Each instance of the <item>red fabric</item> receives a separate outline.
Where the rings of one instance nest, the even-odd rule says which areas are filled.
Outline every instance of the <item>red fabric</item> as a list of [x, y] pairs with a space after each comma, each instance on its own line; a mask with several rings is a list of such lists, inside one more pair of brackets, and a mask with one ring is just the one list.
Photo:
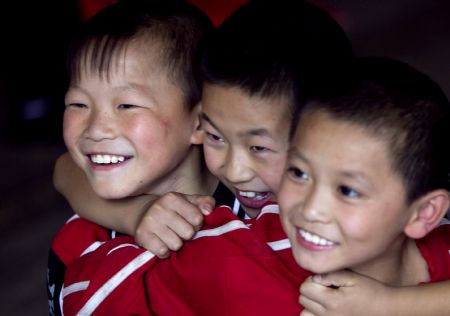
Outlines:
[[84, 21], [88, 19], [94, 15], [99, 11], [108, 5], [113, 3], [117, 1], [118, 0], [78, 0], [79, 10], [80, 10], [80, 14], [82, 21]]
[[[301, 309], [298, 303], [298, 289], [301, 283], [309, 274], [299, 268], [292, 257], [290, 248], [275, 251], [268, 246], [268, 242], [286, 241], [277, 213], [265, 212], [249, 228], [225, 207], [217, 208], [206, 220], [200, 233], [216, 232], [216, 227], [222, 229], [231, 225], [237, 225], [236, 229], [217, 235], [203, 236], [186, 243], [181, 251], [172, 254], [168, 259], [160, 260], [154, 258], [151, 253], [134, 245], [131, 237], [119, 237], [106, 242], [96, 250], [81, 257], [68, 265], [64, 285], [66, 290], [81, 282], [89, 282], [88, 287], [71, 293], [64, 296], [63, 307], [65, 315], [76, 315], [84, 306], [93, 307], [89, 312], [95, 315], [173, 315], [298, 315]], [[120, 275], [124, 277], [123, 281], [112, 284], [111, 280]], [[135, 267], [128, 272], [123, 269], [126, 265]], [[141, 260], [141, 265], [135, 265], [137, 260]], [[96, 304], [89, 305], [88, 300]]]
[[[189, 0], [187, 1], [195, 5], [208, 15], [215, 26], [217, 26], [236, 9], [242, 5], [248, 2], [248, 0], [213, 0], [215, 1], [207, 0]], [[117, 1], [118, 0], [78, 0], [80, 10], [80, 14], [83, 21], [88, 19], [104, 7]]]
[[417, 241], [417, 244], [423, 256], [427, 263], [430, 276], [430, 282], [436, 282], [450, 279], [450, 224], [443, 224], [436, 228], [425, 237]]
[[187, 1], [195, 5], [208, 15], [215, 26], [219, 26], [229, 15], [239, 7], [248, 2], [248, 0], [220, 0], [222, 1], [217, 0], [213, 1], [209, 0], [189, 0]]
[[90, 246], [95, 242], [102, 242], [110, 239], [109, 234], [109, 230], [98, 225], [83, 219], [75, 215], [63, 226], [61, 228], [53, 240], [52, 239], [51, 247], [55, 253], [61, 260], [66, 265], [72, 262], [76, 259]]

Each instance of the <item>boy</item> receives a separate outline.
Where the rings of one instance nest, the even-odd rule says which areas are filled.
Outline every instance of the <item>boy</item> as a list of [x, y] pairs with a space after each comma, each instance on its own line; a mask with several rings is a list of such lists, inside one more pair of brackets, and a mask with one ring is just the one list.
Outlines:
[[[199, 62], [204, 39], [212, 30], [212, 25], [206, 16], [194, 7], [181, 1], [153, 0], [125, 0], [111, 5], [86, 23], [70, 48], [68, 60], [70, 83], [65, 99], [66, 109], [64, 115], [64, 140], [71, 157], [86, 175], [95, 193], [103, 198], [118, 199], [136, 195], [149, 194], [159, 195], [172, 191], [188, 194], [196, 193], [211, 194], [217, 181], [203, 166], [200, 144], [199, 118], [201, 89]], [[107, 229], [73, 218], [70, 223], [65, 225], [53, 241], [49, 261], [48, 285], [50, 310], [52, 314], [59, 314], [58, 301], [65, 267], [91, 244], [92, 239], [102, 242], [111, 238]]]
[[[450, 131], [450, 106], [443, 92], [431, 79], [404, 63], [382, 58], [362, 58], [356, 63], [357, 79], [346, 92], [317, 99], [307, 103], [301, 112], [296, 133], [292, 141], [285, 173], [278, 196], [281, 212], [282, 223], [291, 243], [294, 256], [300, 266], [315, 273], [324, 274], [343, 269], [348, 269], [394, 287], [408, 287], [414, 285], [450, 279], [450, 224], [438, 226], [450, 205], [449, 190], [450, 152], [447, 141]], [[331, 315], [334, 303], [312, 296], [301, 301], [314, 315]], [[384, 315], [397, 313], [395, 306], [381, 306], [380, 310]], [[339, 284], [329, 283], [329, 291], [340, 291]], [[437, 315], [430, 309], [427, 314]], [[441, 307], [449, 304], [444, 300]]]

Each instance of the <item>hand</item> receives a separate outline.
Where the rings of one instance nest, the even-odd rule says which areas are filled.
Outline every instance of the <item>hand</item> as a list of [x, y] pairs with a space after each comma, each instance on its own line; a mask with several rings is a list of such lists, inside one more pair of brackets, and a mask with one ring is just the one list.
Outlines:
[[300, 316], [343, 316], [360, 315], [369, 316], [390, 314], [387, 309], [391, 304], [393, 288], [386, 285], [375, 280], [350, 271], [340, 271], [324, 275], [315, 275], [308, 278], [300, 287], [300, 295], [299, 300], [300, 304], [304, 306], [305, 310], [301, 312]]
[[150, 206], [141, 219], [136, 229], [135, 238], [138, 244], [152, 252], [160, 258], [165, 258], [169, 256], [170, 250], [176, 251], [180, 249], [184, 240], [189, 240], [201, 226], [203, 219], [203, 215], [209, 214], [215, 205], [214, 199], [210, 196], [192, 195], [188, 195], [172, 192], [166, 194], [152, 202]]

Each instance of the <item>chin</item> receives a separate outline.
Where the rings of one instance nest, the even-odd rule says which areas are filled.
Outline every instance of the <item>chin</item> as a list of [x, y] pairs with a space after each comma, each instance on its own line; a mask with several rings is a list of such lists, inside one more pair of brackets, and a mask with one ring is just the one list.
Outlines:
[[130, 192], [124, 192], [126, 191], [119, 189], [121, 188], [105, 188], [104, 186], [100, 188], [98, 187], [93, 186], [95, 193], [99, 196], [104, 199], [121, 199], [130, 196]]

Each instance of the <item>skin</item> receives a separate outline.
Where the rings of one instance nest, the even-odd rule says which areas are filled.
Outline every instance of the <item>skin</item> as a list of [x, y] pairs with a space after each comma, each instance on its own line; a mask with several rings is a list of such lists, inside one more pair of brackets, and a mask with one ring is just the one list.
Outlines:
[[66, 109], [64, 115], [64, 139], [69, 152], [75, 162], [85, 173], [94, 191], [102, 198], [117, 199], [140, 194], [163, 194], [170, 191], [188, 192], [199, 192], [199, 185], [189, 180], [200, 171], [194, 168], [190, 169], [198, 158], [192, 152], [191, 145], [199, 142], [197, 134], [199, 105], [190, 112], [184, 104], [181, 90], [169, 80], [164, 70], [154, 66], [157, 62], [151, 58], [156, 52], [143, 51], [136, 45], [128, 48], [125, 55], [117, 57], [118, 65], [109, 72], [109, 78], [101, 77], [97, 73], [86, 70], [78, 81], [72, 81], [65, 98]]
[[292, 244], [293, 253], [296, 260], [303, 268], [318, 273], [326, 273], [346, 268], [391, 285], [411, 285], [429, 281], [428, 268], [414, 241], [406, 237], [403, 231], [409, 222], [416, 208], [414, 203], [409, 204], [405, 202], [406, 192], [400, 176], [393, 170], [387, 145], [384, 141], [370, 134], [361, 126], [333, 119], [326, 113], [313, 111], [302, 118], [292, 144], [285, 177], [280, 189], [279, 200], [283, 225]]
[[214, 175], [234, 193], [250, 217], [255, 217], [264, 203], [275, 198], [275, 194], [279, 186], [287, 155], [288, 143], [288, 128], [290, 121], [290, 117], [288, 113], [288, 102], [282, 98], [275, 99], [251, 96], [237, 88], [206, 84], [203, 92], [201, 123], [204, 134], [204, 139], [203, 143], [205, 159], [208, 169]]

